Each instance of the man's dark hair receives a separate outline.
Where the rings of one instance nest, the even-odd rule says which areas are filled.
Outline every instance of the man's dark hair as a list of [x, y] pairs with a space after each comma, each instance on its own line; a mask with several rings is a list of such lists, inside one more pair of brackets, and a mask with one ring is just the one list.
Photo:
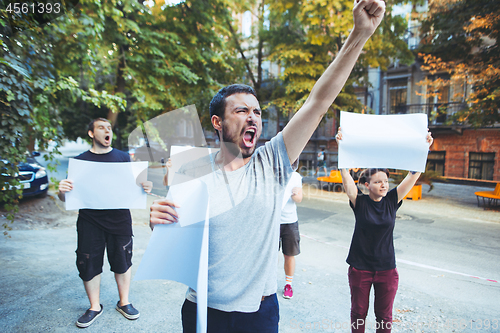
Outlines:
[[358, 181], [359, 184], [370, 183], [371, 177], [375, 174], [379, 172], [384, 172], [387, 176], [389, 179], [389, 170], [385, 168], [368, 168], [370, 169], [365, 169], [361, 174]]
[[223, 120], [225, 111], [226, 102], [226, 98], [234, 94], [240, 93], [244, 93], [253, 95], [257, 98], [255, 90], [251, 87], [247, 85], [241, 84], [233, 84], [220, 89], [211, 101], [209, 106], [210, 116], [217, 115]]
[[110, 121], [108, 119], [100, 117], [101, 118], [98, 118], [91, 120], [89, 124], [88, 125], [88, 131], [94, 132], [94, 123], [98, 121], [102, 121], [110, 123]]

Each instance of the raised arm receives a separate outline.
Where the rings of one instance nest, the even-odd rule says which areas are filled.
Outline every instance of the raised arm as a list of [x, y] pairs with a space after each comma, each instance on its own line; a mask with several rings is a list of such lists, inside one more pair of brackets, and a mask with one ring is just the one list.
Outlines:
[[[403, 180], [397, 187], [398, 198], [398, 202], [402, 200], [408, 193], [415, 184], [422, 173], [418, 172], [409, 172], [405, 178]], [[433, 142], [433, 138], [430, 132], [428, 132], [426, 140], [429, 145], [429, 147], [431, 146]]]
[[355, 4], [353, 10], [354, 28], [336, 57], [316, 83], [304, 104], [283, 130], [283, 137], [291, 163], [297, 159], [314, 132], [326, 112], [342, 89], [350, 74], [366, 42], [374, 32], [382, 20], [385, 10], [385, 2], [381, 0], [355, 0]]
[[[349, 199], [353, 206], [355, 208], [357, 193], [358, 195], [358, 190], [357, 186], [348, 169], [342, 169], [341, 172], [344, 189]], [[337, 145], [340, 146], [342, 138], [342, 134], [341, 129], [340, 127], [336, 136]]]

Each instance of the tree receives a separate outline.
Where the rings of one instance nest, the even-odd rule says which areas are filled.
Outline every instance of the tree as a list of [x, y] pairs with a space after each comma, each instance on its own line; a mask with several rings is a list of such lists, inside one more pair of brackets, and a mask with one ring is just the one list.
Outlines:
[[[142, 123], [162, 113], [191, 104], [196, 104], [204, 122], [209, 123], [208, 102], [221, 85], [235, 81], [241, 72], [239, 62], [228, 46], [228, 35], [226, 23], [230, 18], [229, 2], [222, 1], [195, 0], [168, 7], [162, 0], [157, 1], [150, 6], [135, 0], [82, 0], [74, 10], [41, 26], [34, 17], [13, 16], [5, 11], [1, 12], [2, 31], [15, 26], [17, 30], [2, 34], [0, 41], [5, 53], [1, 55], [0, 101], [2, 105], [1, 156], [13, 163], [7, 174], [15, 174], [15, 164], [23, 158], [23, 153], [36, 138], [42, 150], [50, 140], [73, 139], [86, 136], [85, 124], [92, 118], [105, 115], [120, 129], [115, 128], [117, 146], [127, 141], [127, 133]], [[15, 204], [18, 194], [2, 191], [2, 199], [11, 198]]]
[[[0, 42], [2, 49], [0, 56], [0, 105], [1, 111], [0, 144], [0, 170], [0, 187], [5, 190], [0, 191], [0, 201], [9, 212], [7, 218], [13, 221], [21, 191], [14, 188], [20, 183], [12, 176], [18, 172], [17, 165], [26, 159], [26, 152], [33, 150], [35, 140], [41, 149], [47, 148], [50, 141], [59, 142], [63, 136], [59, 114], [59, 106], [67, 102], [73, 102], [79, 99], [97, 104], [102, 104], [112, 108], [120, 108], [124, 106], [121, 100], [95, 90], [81, 90], [77, 81], [73, 77], [57, 72], [54, 57], [55, 51], [54, 46], [60, 38], [60, 31], [55, 29], [50, 23], [41, 27], [33, 17], [13, 16], [4, 10], [0, 10], [0, 24], [2, 31]], [[18, 24], [12, 24], [14, 19], [19, 20]], [[49, 160], [54, 157], [49, 153]], [[9, 224], [4, 224], [5, 229]]]
[[[129, 132], [142, 123], [162, 113], [191, 104], [197, 104], [199, 111], [206, 109], [212, 95], [222, 82], [233, 80], [239, 72], [235, 58], [228, 52], [225, 27], [223, 23], [229, 14], [224, 0], [215, 1], [197, 0], [181, 3], [175, 6], [169, 6], [162, 0], [147, 5], [142, 1], [131, 0], [115, 1], [93, 1], [85, 0], [73, 15], [65, 37], [57, 47], [62, 50], [59, 55], [61, 70], [79, 78], [83, 86], [107, 91], [109, 95], [119, 96], [128, 102], [125, 112], [118, 113], [81, 102], [76, 105], [67, 107], [62, 113], [66, 133], [75, 137], [86, 135], [81, 125], [84, 120], [106, 115], [115, 125], [116, 145], [125, 144]], [[201, 118], [205, 123], [209, 123], [209, 118], [202, 113]]]
[[[422, 30], [423, 36], [420, 56], [424, 62], [423, 69], [428, 71], [432, 75], [439, 73], [446, 73], [447, 77], [432, 81], [428, 80], [422, 83], [428, 86], [428, 95], [439, 93], [439, 86], [449, 86], [453, 88], [453, 99], [462, 102], [467, 103], [468, 107], [451, 117], [450, 122], [471, 125], [475, 127], [491, 125], [500, 122], [499, 110], [500, 106], [500, 53], [498, 42], [500, 35], [500, 7], [494, 1], [484, 0], [467, 1], [463, 0], [435, 0], [430, 3], [427, 18], [422, 21]], [[472, 86], [472, 91], [467, 90], [467, 86]]]

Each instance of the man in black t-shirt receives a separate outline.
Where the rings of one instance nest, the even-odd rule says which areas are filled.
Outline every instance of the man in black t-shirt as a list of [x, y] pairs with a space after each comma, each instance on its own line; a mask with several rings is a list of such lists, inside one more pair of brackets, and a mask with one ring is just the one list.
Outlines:
[[[102, 269], [104, 254], [106, 248], [111, 270], [114, 272], [120, 298], [115, 309], [128, 319], [133, 320], [139, 318], [139, 313], [128, 300], [131, 279], [132, 237], [132, 221], [129, 209], [106, 209], [102, 210], [90, 209], [80, 209], [77, 224], [78, 243], [76, 252], [77, 256], [76, 264], [90, 302], [90, 308], [76, 322], [77, 327], [84, 328], [89, 326], [102, 314], [103, 308], [99, 301], [100, 287], [100, 276]], [[130, 162], [129, 154], [112, 148], [111, 143], [113, 134], [111, 125], [107, 119], [99, 118], [90, 122], [88, 132], [93, 141], [92, 148], [76, 157], [76, 159], [99, 162]], [[65, 202], [65, 193], [73, 190], [73, 180], [65, 179], [59, 183], [59, 198]], [[147, 181], [140, 184], [146, 192], [150, 192], [152, 188], [152, 183]]]

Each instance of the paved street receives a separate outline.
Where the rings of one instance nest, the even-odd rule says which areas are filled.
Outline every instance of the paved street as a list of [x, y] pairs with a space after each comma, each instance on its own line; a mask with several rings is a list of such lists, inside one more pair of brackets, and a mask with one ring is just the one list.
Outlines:
[[[500, 250], [500, 211], [486, 210], [477, 206], [473, 192], [479, 188], [447, 184], [436, 184], [436, 188], [418, 201], [405, 201], [399, 212], [395, 234], [395, 244], [400, 276], [400, 284], [394, 307], [395, 321], [394, 332], [453, 332], [500, 332]], [[76, 246], [75, 215], [59, 227], [39, 230], [14, 230], [10, 232], [11, 238], [0, 238], [0, 326], [4, 332], [76, 332], [75, 320], [87, 309], [88, 303], [74, 263]], [[353, 229], [354, 218], [344, 193], [319, 190], [315, 182], [306, 177], [305, 198], [298, 208], [300, 225], [302, 253], [297, 257], [297, 268], [294, 280], [294, 299], [286, 300], [279, 296], [280, 308], [280, 332], [318, 332], [329, 331], [348, 332], [349, 310], [349, 294], [346, 257]], [[106, 263], [102, 279], [102, 300], [105, 313], [86, 332], [181, 332], [180, 309], [186, 289], [185, 285], [169, 281], [133, 281], [131, 289], [131, 301], [142, 313], [137, 321], [127, 321], [114, 308], [118, 298], [114, 280]], [[151, 233], [148, 226], [148, 211], [134, 211], [134, 274], [144, 253]], [[280, 259], [278, 288], [283, 288], [284, 276]], [[374, 322], [372, 306], [368, 319]]]

